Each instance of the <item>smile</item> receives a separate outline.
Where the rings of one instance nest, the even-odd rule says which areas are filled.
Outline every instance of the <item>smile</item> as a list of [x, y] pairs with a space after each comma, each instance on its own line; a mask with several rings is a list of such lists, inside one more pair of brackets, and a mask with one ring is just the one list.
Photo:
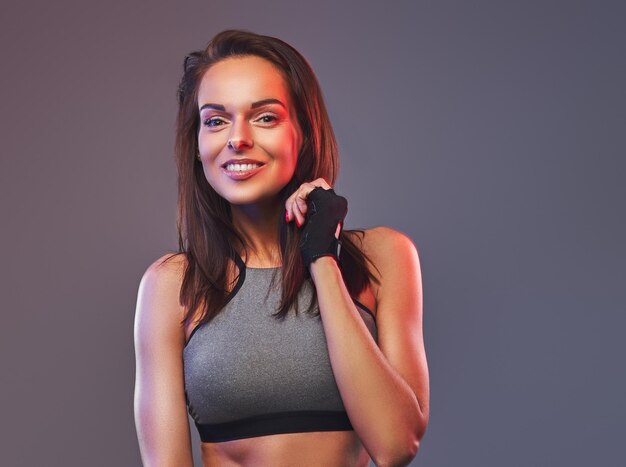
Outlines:
[[242, 164], [232, 163], [234, 164], [229, 164], [225, 167], [227, 171], [244, 171], [251, 170], [253, 169], [261, 166], [261, 164]]
[[256, 174], [263, 169], [264, 165], [262, 164], [229, 164], [222, 168], [222, 171], [225, 175], [234, 180], [244, 180], [250, 178]]

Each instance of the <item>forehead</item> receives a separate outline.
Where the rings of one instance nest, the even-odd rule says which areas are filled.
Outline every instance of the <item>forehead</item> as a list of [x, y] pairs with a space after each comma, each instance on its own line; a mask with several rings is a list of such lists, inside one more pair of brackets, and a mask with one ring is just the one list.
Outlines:
[[246, 56], [242, 57], [231, 57], [217, 62], [207, 70], [202, 78], [198, 92], [198, 102], [200, 106], [208, 102], [234, 106], [248, 104], [255, 101], [270, 97], [277, 98], [286, 103], [290, 102], [288, 86], [280, 70], [267, 60], [256, 56]]

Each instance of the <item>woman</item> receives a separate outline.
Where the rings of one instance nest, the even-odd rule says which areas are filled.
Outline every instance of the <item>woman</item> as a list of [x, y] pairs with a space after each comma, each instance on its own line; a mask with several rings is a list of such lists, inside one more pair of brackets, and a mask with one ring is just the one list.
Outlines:
[[409, 237], [383, 226], [363, 231], [342, 231], [348, 202], [332, 190], [338, 167], [336, 143], [317, 80], [306, 60], [295, 49], [280, 40], [243, 31], [223, 31], [204, 50], [187, 55], [179, 91], [176, 150], [179, 179], [179, 253], [160, 258], [147, 269], [140, 284], [135, 323], [136, 361], [135, 418], [143, 463], [148, 466], [192, 466], [192, 454], [187, 412], [192, 416], [202, 439], [203, 465], [368, 465], [369, 457], [378, 465], [407, 465], [415, 455], [428, 421], [429, 386], [422, 332], [421, 276], [417, 252]]

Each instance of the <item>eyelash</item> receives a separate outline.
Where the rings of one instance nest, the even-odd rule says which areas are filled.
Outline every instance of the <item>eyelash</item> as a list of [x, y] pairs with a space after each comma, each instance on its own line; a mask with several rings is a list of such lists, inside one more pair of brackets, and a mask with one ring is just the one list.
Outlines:
[[203, 121], [203, 125], [208, 127], [219, 126], [217, 125], [213, 125], [210, 123], [215, 122], [224, 122], [221, 118], [213, 117]]
[[264, 114], [260, 116], [258, 120], [260, 120], [266, 118], [270, 118], [273, 120], [270, 122], [262, 122], [265, 123], [270, 123], [278, 120], [279, 119], [275, 116], [271, 114]]
[[[224, 124], [224, 120], [218, 117], [213, 117], [203, 121], [203, 125], [209, 127], [213, 127], [220, 126], [222, 125], [213, 125], [212, 123], [220, 122]], [[257, 120], [257, 121], [265, 118], [268, 118], [273, 119], [269, 122], [260, 122], [262, 123], [269, 124], [267, 123], [272, 123], [278, 120], [279, 119], [275, 116], [271, 114], [262, 114]]]

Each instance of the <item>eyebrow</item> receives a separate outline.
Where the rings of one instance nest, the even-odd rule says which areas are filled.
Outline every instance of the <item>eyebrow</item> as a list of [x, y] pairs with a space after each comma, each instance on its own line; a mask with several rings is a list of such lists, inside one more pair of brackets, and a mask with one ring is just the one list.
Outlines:
[[[263, 106], [271, 104], [277, 104], [281, 106], [286, 109], [285, 104], [279, 100], [274, 98], [269, 98], [258, 101], [252, 103], [250, 108], [253, 109]], [[201, 111], [206, 108], [210, 108], [216, 110], [225, 111], [225, 107], [223, 105], [212, 103], [208, 103], [201, 106], [199, 110]]]

